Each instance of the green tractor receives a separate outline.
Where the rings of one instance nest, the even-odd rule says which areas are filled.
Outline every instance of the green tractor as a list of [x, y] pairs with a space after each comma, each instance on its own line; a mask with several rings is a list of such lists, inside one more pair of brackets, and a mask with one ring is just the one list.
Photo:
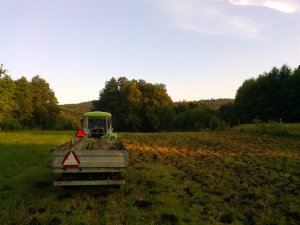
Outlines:
[[113, 133], [111, 114], [107, 112], [95, 111], [91, 112], [86, 112], [83, 116], [83, 130], [84, 132], [87, 137], [92, 138], [98, 138], [102, 137], [113, 138], [117, 138], [117, 133]]
[[55, 175], [54, 186], [96, 185], [115, 185], [119, 186], [126, 183], [123, 175], [128, 167], [128, 153], [125, 147], [118, 137], [117, 133], [113, 133], [111, 118], [111, 113], [96, 111], [94, 112], [88, 112], [83, 115], [83, 129], [78, 130], [74, 139], [74, 137], [69, 141], [57, 147], [51, 151], [51, 166], [52, 170]]

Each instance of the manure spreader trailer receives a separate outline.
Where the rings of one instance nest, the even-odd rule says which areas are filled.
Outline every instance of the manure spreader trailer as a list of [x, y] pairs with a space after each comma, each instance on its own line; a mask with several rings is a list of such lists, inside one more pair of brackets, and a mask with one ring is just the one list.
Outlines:
[[95, 112], [88, 112], [83, 115], [83, 129], [77, 130], [76, 136], [69, 141], [51, 150], [51, 167], [55, 177], [54, 186], [96, 185], [110, 185], [119, 186], [126, 183], [123, 175], [128, 165], [128, 153], [122, 142], [119, 139], [117, 133], [113, 133], [112, 125], [111, 114], [107, 112], [93, 111]]

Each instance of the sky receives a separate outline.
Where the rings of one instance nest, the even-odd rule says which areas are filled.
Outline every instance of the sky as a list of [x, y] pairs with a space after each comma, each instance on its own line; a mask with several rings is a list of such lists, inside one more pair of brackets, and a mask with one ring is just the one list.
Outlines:
[[35, 75], [39, 75], [47, 81], [55, 93], [60, 104], [76, 103], [98, 99], [100, 90], [104, 88], [105, 82], [114, 77], [124, 76], [130, 79], [140, 79], [153, 83], [162, 83], [166, 85], [167, 90], [173, 101], [209, 99], [214, 98], [234, 98], [236, 91], [245, 80], [271, 70], [273, 66], [280, 67], [285, 63], [292, 68], [300, 66], [300, 0], [0, 0], [0, 62], [14, 80], [24, 76], [29, 80]]

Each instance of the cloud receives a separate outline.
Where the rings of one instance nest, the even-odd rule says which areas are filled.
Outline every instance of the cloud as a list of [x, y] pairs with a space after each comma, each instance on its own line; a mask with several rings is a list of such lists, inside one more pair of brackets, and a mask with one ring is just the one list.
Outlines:
[[300, 8], [300, 4], [299, 0], [229, 0], [230, 3], [236, 5], [241, 5], [248, 6], [246, 5], [253, 6], [257, 6], [266, 7], [285, 13], [293, 13], [299, 10]]
[[234, 15], [227, 10], [226, 9], [226, 5], [224, 0], [166, 0], [162, 1], [160, 0], [155, 1], [156, 6], [166, 14], [173, 25], [181, 29], [195, 33], [218, 34], [223, 34], [247, 37], [247, 38], [252, 37], [250, 38], [258, 37], [262, 26], [258, 23], [257, 23], [252, 19], [244, 15]]

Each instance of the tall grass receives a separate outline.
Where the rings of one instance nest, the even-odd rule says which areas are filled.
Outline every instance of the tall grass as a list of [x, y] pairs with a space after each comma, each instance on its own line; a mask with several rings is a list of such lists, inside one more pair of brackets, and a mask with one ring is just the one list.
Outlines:
[[276, 136], [283, 136], [296, 137], [300, 137], [300, 123], [289, 124], [283, 123], [256, 123], [252, 124], [246, 124], [238, 126], [234, 128], [233, 129], [237, 131], [250, 133], [253, 134], [264, 134]]
[[0, 224], [8, 224], [12, 223], [19, 224], [29, 224], [32, 216], [29, 211], [31, 211], [33, 207], [40, 205], [42, 212], [47, 206], [48, 198], [54, 193], [48, 192], [48, 197], [44, 197], [47, 192], [48, 188], [52, 186], [52, 176], [50, 166], [50, 149], [69, 140], [71, 136], [71, 132], [42, 131], [25, 131], [23, 132], [0, 132]]

